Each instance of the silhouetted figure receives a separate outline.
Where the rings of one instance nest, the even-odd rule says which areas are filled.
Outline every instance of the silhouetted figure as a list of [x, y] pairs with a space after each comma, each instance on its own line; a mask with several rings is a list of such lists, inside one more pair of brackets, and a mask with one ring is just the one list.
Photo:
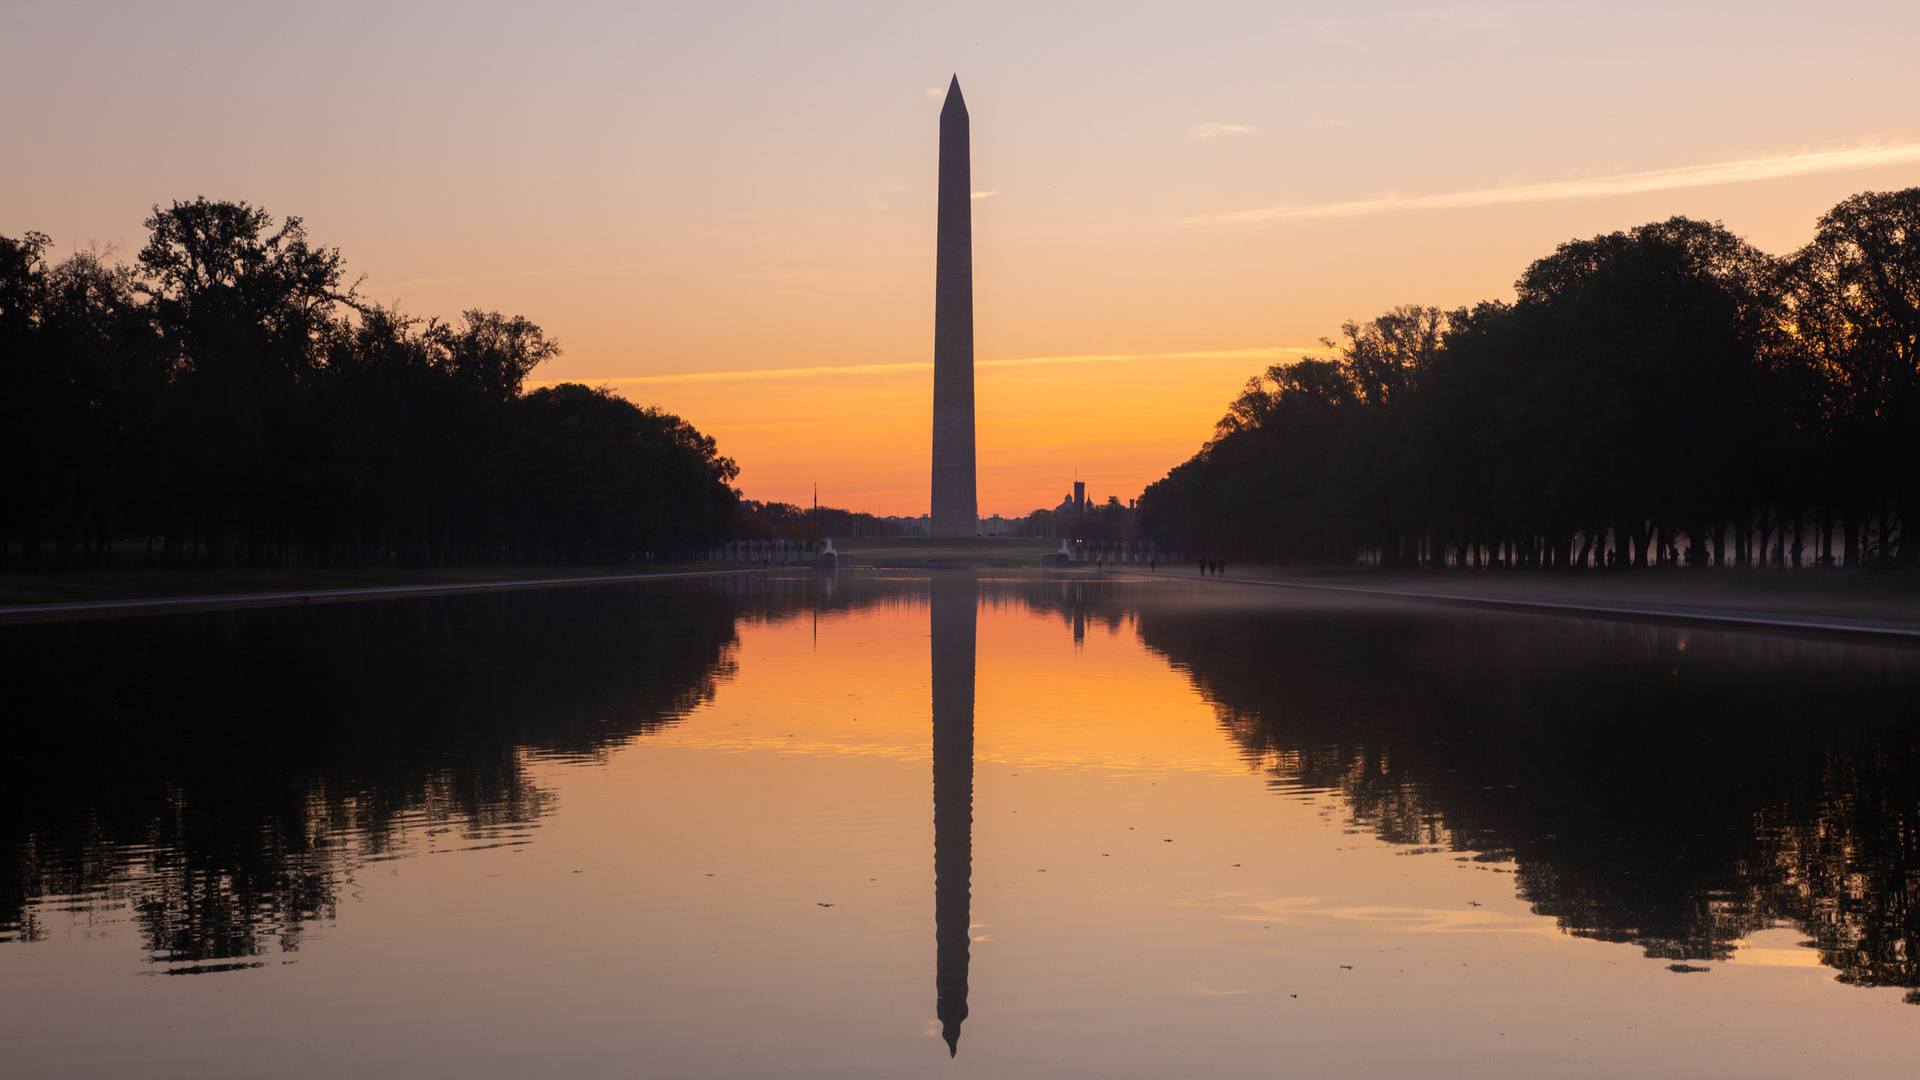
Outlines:
[[1226, 565], [1224, 558], [1215, 558], [1214, 571], [1216, 576], [1224, 575]]
[[937, 972], [936, 1014], [951, 1056], [956, 1055], [961, 1026], [967, 1015], [967, 978], [970, 953], [970, 897], [975, 655], [978, 585], [977, 579], [935, 577], [931, 586], [930, 610], [932, 691]]

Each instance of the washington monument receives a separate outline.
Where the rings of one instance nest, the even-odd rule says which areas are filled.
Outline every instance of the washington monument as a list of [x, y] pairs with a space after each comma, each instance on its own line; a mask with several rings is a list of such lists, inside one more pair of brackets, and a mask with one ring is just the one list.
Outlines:
[[955, 75], [940, 114], [931, 502], [931, 536], [939, 538], [974, 537], [977, 518], [973, 373], [973, 313], [971, 267], [970, 119]]

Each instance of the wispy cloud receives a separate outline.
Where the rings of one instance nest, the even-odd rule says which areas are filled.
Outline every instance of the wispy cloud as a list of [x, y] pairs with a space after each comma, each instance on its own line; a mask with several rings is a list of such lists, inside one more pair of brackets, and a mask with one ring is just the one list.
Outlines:
[[1255, 130], [1252, 126], [1241, 124], [1221, 122], [1210, 122], [1197, 125], [1187, 130], [1189, 137], [1205, 140], [1221, 136], [1247, 134]]
[[1761, 157], [1597, 177], [1419, 195], [1390, 195], [1369, 199], [1311, 204], [1292, 204], [1174, 219], [1175, 224], [1193, 226], [1277, 222], [1369, 216], [1412, 211], [1458, 209], [1613, 197], [1662, 191], [1751, 182], [1920, 162], [1920, 141], [1906, 141], [1832, 150], [1802, 150]]
[[[873, 376], [932, 371], [932, 362], [887, 363], [694, 372], [618, 377], [599, 381], [602, 385], [617, 386], [672, 385]], [[1013, 368], [1042, 366], [1108, 364], [1186, 360], [1235, 360], [1271, 363], [1320, 351], [1312, 347], [1272, 346], [1221, 350], [1196, 350], [1152, 353], [1084, 354], [985, 359], [976, 361], [976, 368]], [[556, 379], [530, 383], [535, 386], [555, 385]]]
[[1113, 354], [1082, 354], [990, 359], [975, 362], [977, 367], [1010, 367], [1188, 360], [1275, 360], [1290, 356], [1304, 356], [1320, 350], [1310, 347], [1282, 346], [1265, 346], [1233, 349]]
[[987, 189], [989, 190], [974, 191], [970, 192], [972, 200], [982, 200], [996, 196], [1000, 193], [995, 189]]
[[891, 363], [711, 371], [616, 377], [599, 381], [604, 384], [614, 386], [643, 385], [665, 385], [754, 381], [773, 379], [783, 380], [882, 375], [931, 370], [931, 362]]

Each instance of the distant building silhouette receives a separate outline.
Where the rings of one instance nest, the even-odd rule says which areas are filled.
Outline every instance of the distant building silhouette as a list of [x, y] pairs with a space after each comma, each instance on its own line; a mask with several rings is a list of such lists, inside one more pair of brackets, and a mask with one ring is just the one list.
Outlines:
[[955, 75], [940, 115], [931, 500], [931, 536], [944, 538], [976, 536], [977, 525], [973, 359], [973, 307], [971, 265], [970, 119]]

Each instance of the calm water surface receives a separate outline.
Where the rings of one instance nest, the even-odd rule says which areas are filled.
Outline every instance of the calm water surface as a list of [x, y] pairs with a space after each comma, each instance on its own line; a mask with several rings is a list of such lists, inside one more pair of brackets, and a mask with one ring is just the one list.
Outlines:
[[9, 687], [0, 783], [0, 1073], [8, 1076], [523, 1075], [749, 1076], [1911, 1075], [1920, 1048], [1920, 851], [1920, 652], [1756, 634], [1492, 613], [1201, 585], [862, 575], [734, 579], [0, 629], [0, 671]]

